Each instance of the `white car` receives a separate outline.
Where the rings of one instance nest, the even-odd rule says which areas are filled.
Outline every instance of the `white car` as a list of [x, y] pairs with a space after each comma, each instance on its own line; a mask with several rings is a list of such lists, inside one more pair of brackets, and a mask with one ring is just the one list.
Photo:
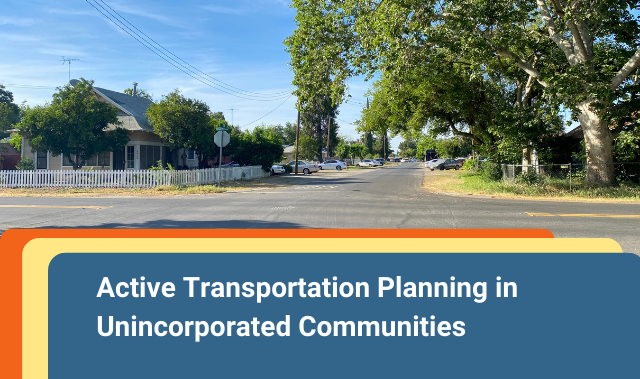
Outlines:
[[339, 171], [347, 168], [347, 164], [345, 162], [338, 160], [329, 160], [319, 164], [318, 167], [321, 170], [330, 169], [334, 169]]
[[409, 159], [407, 158], [402, 158], [401, 161], [401, 163], [409, 162]]
[[273, 165], [271, 168], [270, 174], [273, 175], [281, 174], [286, 172], [283, 166], [279, 165]]
[[[313, 172], [318, 172], [318, 168], [316, 164], [307, 162], [305, 161], [298, 161], [298, 168], [297, 172], [300, 173], [306, 174], [310, 174]], [[293, 169], [295, 172], [295, 161], [293, 161], [288, 163]]]
[[374, 167], [382, 165], [379, 162], [372, 159], [365, 159], [360, 162], [357, 165], [361, 167]]
[[432, 170], [433, 171], [439, 164], [444, 162], [446, 160], [444, 159], [435, 159], [425, 162], [424, 167]]

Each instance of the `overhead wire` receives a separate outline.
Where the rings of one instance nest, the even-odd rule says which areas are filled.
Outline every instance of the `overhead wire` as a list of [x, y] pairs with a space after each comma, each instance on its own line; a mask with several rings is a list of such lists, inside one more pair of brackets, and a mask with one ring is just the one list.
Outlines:
[[[200, 75], [194, 72], [162, 52], [158, 49], [148, 43], [141, 41], [142, 37], [136, 33], [130, 28], [118, 21], [111, 18], [112, 17], [116, 17], [106, 9], [96, 2], [95, 4], [88, 0], [84, 0], [90, 5], [116, 26], [133, 38], [153, 53], [165, 61], [192, 78], [208, 86], [230, 95], [247, 100], [256, 101], [274, 101], [279, 100], [287, 96], [287, 100], [292, 94], [287, 95], [286, 93], [279, 97], [275, 97], [268, 99], [263, 99], [248, 97], [253, 95], [241, 95], [231, 92], [224, 88], [208, 80], [203, 80]], [[98, 7], [102, 8], [101, 11]], [[106, 11], [109, 15], [105, 14]]]
[[293, 95], [292, 93], [288, 98], [283, 101], [282, 103], [272, 110], [263, 116], [243, 126], [244, 127], [246, 127], [266, 117], [272, 113], [286, 103]]
[[131, 26], [145, 37], [146, 37], [148, 43], [152, 42], [154, 44], [191, 68], [214, 81], [219, 83], [223, 86], [227, 87], [230, 91], [236, 90], [242, 94], [249, 94], [257, 96], [266, 97], [280, 96], [284, 94], [289, 95], [293, 88], [285, 91], [274, 93], [263, 93], [248, 91], [243, 90], [239, 88], [226, 83], [213, 77], [198, 69], [182, 59], [178, 56], [167, 49], [159, 43], [139, 29], [133, 24], [102, 0], [99, 1], [110, 9], [113, 13], [119, 17], [125, 22]]
[[38, 85], [16, 84], [6, 84], [0, 83], [0, 85], [4, 86], [5, 87], [15, 88], [32, 89], [56, 89], [57, 87], [44, 86]]

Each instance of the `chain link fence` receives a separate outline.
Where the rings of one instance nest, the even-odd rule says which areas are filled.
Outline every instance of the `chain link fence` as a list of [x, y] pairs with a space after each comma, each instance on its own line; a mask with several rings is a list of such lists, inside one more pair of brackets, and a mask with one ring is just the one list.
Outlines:
[[[571, 191], [575, 184], [585, 178], [587, 169], [604, 170], [604, 165], [584, 164], [577, 164], [573, 163], [563, 164], [535, 165], [497, 164], [485, 162], [482, 166], [483, 171], [489, 172], [493, 171], [494, 176], [501, 176], [503, 180], [514, 184], [535, 185], [553, 182], [558, 184], [564, 180]], [[640, 184], [640, 162], [621, 163], [614, 163], [616, 179], [618, 183], [627, 183]], [[487, 167], [487, 165], [492, 165], [492, 167]]]

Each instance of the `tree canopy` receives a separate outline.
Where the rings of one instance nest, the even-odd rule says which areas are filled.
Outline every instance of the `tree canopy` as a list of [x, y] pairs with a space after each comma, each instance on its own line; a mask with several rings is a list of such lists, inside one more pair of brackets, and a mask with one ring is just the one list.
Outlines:
[[93, 81], [82, 79], [74, 86], [69, 84], [59, 88], [53, 96], [52, 102], [43, 106], [38, 106], [27, 109], [21, 121], [17, 126], [21, 134], [29, 139], [29, 143], [35, 151], [48, 151], [55, 156], [62, 155], [70, 160], [75, 171], [83, 166], [86, 161], [96, 154], [107, 151], [113, 151], [118, 148], [123, 148], [129, 141], [127, 130], [121, 127], [117, 117], [117, 109], [110, 104], [98, 100], [93, 91]]
[[[327, 83], [317, 73], [328, 73], [331, 78], [330, 93], [335, 103], [344, 102], [349, 77], [360, 75], [370, 78], [382, 73], [386, 88], [401, 92], [405, 100], [399, 101], [390, 96], [392, 110], [404, 110], [389, 126], [407, 131], [433, 121], [446, 126], [446, 114], [459, 117], [448, 124], [450, 130], [456, 129], [495, 151], [520, 148], [530, 135], [549, 133], [556, 125], [559, 106], [572, 110], [572, 119], [580, 122], [584, 131], [588, 162], [587, 181], [600, 186], [614, 183], [611, 130], [632, 108], [638, 92], [636, 80], [630, 75], [640, 66], [640, 24], [637, 12], [631, 12], [640, 5], [638, 0], [461, 0], [451, 1], [429, 0], [345, 0], [341, 1], [293, 0], [298, 28], [286, 41], [299, 97], [303, 102], [326, 90]], [[407, 90], [404, 85], [420, 78], [428, 78], [435, 75], [429, 83], [442, 85], [430, 89], [415, 83]], [[444, 107], [432, 106], [422, 110], [427, 99], [442, 96], [441, 90], [447, 100]], [[465, 102], [456, 107], [456, 99], [465, 100], [464, 87], [472, 89]], [[460, 74], [467, 85], [457, 79]]]
[[211, 114], [209, 106], [202, 101], [186, 97], [177, 89], [162, 98], [159, 102], [151, 104], [147, 110], [146, 115], [156, 134], [161, 137], [171, 150], [188, 149], [197, 151], [199, 167], [204, 167], [205, 158], [215, 156], [215, 151], [213, 140], [215, 129], [221, 122], [226, 124], [226, 122]]
[[[19, 122], [20, 110], [18, 105], [14, 103], [13, 93], [7, 90], [6, 90], [4, 86], [0, 85], [0, 133], [1, 133], [12, 128], [13, 125]], [[0, 140], [5, 136], [0, 134]]]

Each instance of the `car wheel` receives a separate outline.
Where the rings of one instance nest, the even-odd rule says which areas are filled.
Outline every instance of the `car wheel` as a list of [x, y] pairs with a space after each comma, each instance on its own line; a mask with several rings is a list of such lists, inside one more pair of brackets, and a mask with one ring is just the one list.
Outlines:
[[434, 171], [434, 168], [431, 168], [430, 171]]
[[275, 174], [274, 170], [272, 169], [270, 172], [270, 176], [274, 176]]
[[320, 168], [318, 169], [323, 170], [323, 167], [321, 166], [318, 167]]
[[310, 174], [310, 173], [309, 169], [305, 168], [303, 171], [303, 174], [307, 175], [305, 174]]
[[342, 169], [342, 167], [338, 165], [337, 167], [336, 165], [336, 170], [341, 171]]
[[456, 165], [455, 168], [455, 170], [459, 170], [460, 166]]

